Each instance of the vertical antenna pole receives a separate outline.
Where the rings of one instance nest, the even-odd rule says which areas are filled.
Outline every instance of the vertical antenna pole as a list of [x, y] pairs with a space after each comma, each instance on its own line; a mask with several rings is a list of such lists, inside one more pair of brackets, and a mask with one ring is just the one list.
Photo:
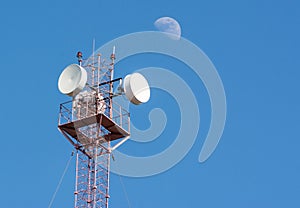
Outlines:
[[[108, 208], [108, 204], [110, 196], [109, 195], [109, 184], [110, 180], [109, 182], [110, 172], [110, 162], [111, 152], [108, 153], [107, 162], [107, 183], [106, 198], [106, 208]], [[109, 150], [110, 152], [110, 149]]]
[[95, 65], [94, 67], [95, 61], [95, 54], [94, 56], [95, 48], [95, 38], [93, 39], [92, 48], [92, 86], [94, 86], [95, 82]]
[[[97, 83], [96, 83], [98, 87], [100, 83], [101, 68], [101, 55], [100, 54], [96, 55], [98, 56], [98, 62], [97, 60], [98, 64], [97, 74], [98, 72], [97, 79]], [[101, 88], [97, 87], [98, 91], [98, 95], [100, 93], [100, 89]]]
[[111, 56], [112, 64], [111, 78], [111, 82], [114, 78], [114, 68], [115, 54], [115, 46], [113, 46], [113, 51]]
[[[113, 48], [113, 51], [110, 58], [111, 58], [112, 63], [111, 64], [111, 68], [110, 81], [112, 81], [114, 77], [114, 70], [115, 54], [115, 45]], [[110, 99], [109, 98], [110, 104], [110, 118], [112, 118], [113, 117], [112, 104], [113, 87], [113, 82], [110, 82], [110, 91], [109, 95]]]
[[76, 173], [75, 178], [75, 191], [74, 193], [75, 197], [74, 208], [78, 207], [77, 206], [78, 189], [78, 166], [79, 154], [77, 149], [76, 154], [76, 160], [75, 175]]
[[92, 166], [91, 161], [91, 160], [92, 159], [88, 158], [88, 169], [87, 167], [88, 171], [88, 176], [87, 181], [88, 179], [87, 183], [88, 181], [87, 188], [87, 196], [88, 194], [87, 206], [88, 208], [92, 207], [90, 206], [91, 204], [91, 164]]
[[93, 208], [96, 208], [97, 198], [96, 200], [97, 192], [97, 174], [98, 168], [97, 170], [98, 160], [98, 150], [97, 145], [98, 147], [98, 141], [96, 141], [96, 145], [94, 155], [94, 174], [93, 181], [94, 179], [93, 190]]
[[[110, 160], [111, 154], [110, 141], [108, 141], [108, 150], [107, 165], [107, 180], [106, 197], [106, 208], [108, 208], [109, 197], [109, 186], [110, 168]], [[113, 82], [111, 82], [110, 81], [109, 99], [109, 105], [110, 111], [109, 115], [112, 120], [113, 117], [113, 106], [112, 102], [113, 88]], [[114, 71], [115, 53], [115, 47], [114, 45], [112, 53], [110, 59], [111, 57], [112, 64], [111, 62], [110, 79], [112, 81], [114, 76]]]

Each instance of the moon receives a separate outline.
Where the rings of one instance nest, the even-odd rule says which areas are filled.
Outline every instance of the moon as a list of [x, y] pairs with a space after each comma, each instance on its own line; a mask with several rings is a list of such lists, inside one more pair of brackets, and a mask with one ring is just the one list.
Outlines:
[[178, 40], [181, 38], [181, 28], [179, 23], [174, 19], [170, 17], [161, 17], [154, 22], [154, 26], [160, 31], [166, 33], [168, 33], [168, 35], [171, 39]]

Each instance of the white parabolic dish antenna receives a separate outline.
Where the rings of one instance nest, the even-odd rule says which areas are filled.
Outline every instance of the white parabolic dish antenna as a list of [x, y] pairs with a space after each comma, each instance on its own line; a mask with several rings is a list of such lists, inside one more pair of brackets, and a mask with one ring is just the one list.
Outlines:
[[124, 86], [123, 86], [125, 94], [128, 100], [132, 103], [136, 105], [138, 105], [147, 102], [150, 98], [150, 88], [148, 83], [145, 77], [139, 73], [132, 73], [134, 74], [127, 75], [124, 80]]
[[60, 92], [69, 96], [74, 96], [78, 94], [85, 86], [87, 81], [87, 74], [86, 70], [82, 67], [76, 64], [71, 64], [64, 69], [59, 78], [58, 83], [58, 87]]

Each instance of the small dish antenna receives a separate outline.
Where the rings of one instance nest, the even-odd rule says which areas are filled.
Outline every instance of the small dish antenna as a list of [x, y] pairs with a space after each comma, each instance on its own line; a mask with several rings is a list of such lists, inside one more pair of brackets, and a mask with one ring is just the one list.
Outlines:
[[58, 87], [60, 92], [66, 95], [75, 97], [73, 96], [77, 95], [86, 85], [87, 81], [87, 73], [85, 69], [77, 64], [71, 64], [64, 69], [59, 78], [58, 83]]
[[142, 74], [138, 73], [134, 73], [126, 76], [124, 79], [123, 89], [126, 96], [129, 101], [134, 104], [137, 105], [144, 103], [146, 103], [150, 98], [150, 88], [148, 83], [146, 79]]

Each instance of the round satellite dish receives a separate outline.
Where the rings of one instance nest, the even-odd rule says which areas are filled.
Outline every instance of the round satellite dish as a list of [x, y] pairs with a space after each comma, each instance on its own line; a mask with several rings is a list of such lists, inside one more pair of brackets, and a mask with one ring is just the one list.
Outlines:
[[58, 81], [58, 87], [61, 93], [65, 94], [69, 96], [74, 96], [78, 94], [85, 86], [87, 81], [87, 74], [86, 70], [82, 67], [76, 64], [72, 64], [68, 66], [67, 66], [61, 74]]
[[138, 105], [144, 103], [148, 101], [150, 97], [150, 88], [148, 83], [145, 77], [139, 73], [132, 73], [134, 74], [127, 75], [124, 79], [124, 91], [126, 96], [130, 102], [136, 105]]

